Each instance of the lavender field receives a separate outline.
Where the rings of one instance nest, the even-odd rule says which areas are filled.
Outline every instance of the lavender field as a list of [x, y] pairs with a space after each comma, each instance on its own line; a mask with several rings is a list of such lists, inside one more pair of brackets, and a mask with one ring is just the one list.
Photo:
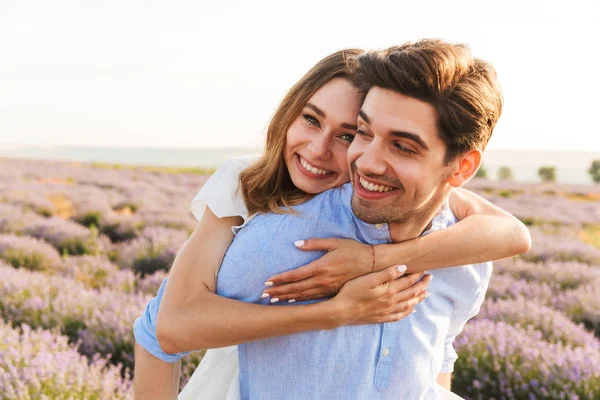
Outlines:
[[[203, 172], [190, 169], [125, 167], [79, 163], [21, 160], [0, 158], [0, 395], [2, 399], [121, 399], [132, 398], [133, 344], [132, 324], [163, 280], [177, 252], [196, 224], [187, 205], [208, 177]], [[600, 399], [600, 186], [583, 185], [529, 184], [475, 180], [468, 186], [529, 224], [533, 239], [532, 251], [520, 258], [497, 261], [486, 300], [479, 315], [469, 322], [455, 343], [459, 356], [454, 375], [453, 390], [468, 399]], [[183, 385], [203, 355], [200, 351], [184, 359]]]

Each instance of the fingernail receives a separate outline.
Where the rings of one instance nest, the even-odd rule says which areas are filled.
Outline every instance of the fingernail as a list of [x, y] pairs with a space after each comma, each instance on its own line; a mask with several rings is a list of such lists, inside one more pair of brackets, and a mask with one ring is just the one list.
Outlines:
[[275, 303], [279, 301], [279, 299], [277, 298], [273, 298], [269, 301], [272, 303]]
[[305, 240], [297, 240], [299, 241], [295, 241], [294, 244], [297, 247], [303, 246], [305, 242], [303, 241]]
[[289, 302], [287, 303], [293, 303], [297, 301], [295, 299], [291, 299], [287, 301]]
[[405, 273], [407, 269], [406, 265], [398, 265], [397, 268], [400, 274], [404, 274]]
[[411, 313], [413, 314], [417, 312], [416, 308], [415, 310], [414, 308]]
[[261, 298], [264, 298], [262, 299], [266, 298], [270, 296], [268, 293], [262, 293]]
[[430, 297], [431, 295], [431, 293], [430, 292], [426, 292], [424, 299], [425, 298], [426, 299]]
[[433, 275], [429, 275], [430, 277], [430, 283], [433, 279]]
[[272, 286], [273, 284], [274, 283], [270, 281], [267, 281], [263, 284], [266, 286]]

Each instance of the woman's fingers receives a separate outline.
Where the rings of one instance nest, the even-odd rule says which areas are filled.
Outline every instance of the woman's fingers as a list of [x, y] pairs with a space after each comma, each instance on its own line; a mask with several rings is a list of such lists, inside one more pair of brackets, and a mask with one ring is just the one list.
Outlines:
[[[293, 270], [282, 273], [269, 278], [265, 283], [268, 286], [279, 285], [284, 283], [295, 282], [315, 276], [319, 266], [319, 259], [318, 259], [306, 265]], [[309, 251], [321, 250], [328, 251], [332, 250], [338, 247], [339, 243], [339, 239], [323, 238], [312, 238], [305, 240], [301, 240], [294, 242], [295, 246], [300, 250]]]
[[305, 291], [298, 293], [272, 297], [271, 303], [284, 302], [293, 303], [297, 301], [304, 301], [308, 300], [319, 299], [327, 297], [328, 296], [319, 289], [310, 289]]
[[408, 274], [390, 282], [389, 287], [390, 291], [399, 292], [403, 290], [407, 289], [411, 287], [424, 276], [423, 272]]
[[293, 299], [300, 300], [300, 294], [312, 290], [311, 293], [315, 291], [322, 292], [324, 288], [319, 283], [319, 278], [313, 277], [299, 282], [289, 283], [270, 288], [263, 291], [263, 298], [269, 297], [276, 297], [282, 300]]
[[415, 306], [420, 303], [428, 297], [428, 292], [422, 291], [408, 300], [404, 301], [400, 301], [393, 306], [388, 313], [390, 314], [394, 314], [399, 312], [403, 312], [407, 310], [412, 312]]
[[409, 287], [398, 290], [393, 297], [393, 301], [396, 303], [409, 300], [425, 290], [431, 281], [431, 275], [427, 274], [421, 280], [415, 283]]
[[427, 298], [428, 296], [427, 292], [424, 291], [406, 301], [402, 301], [390, 308], [385, 312], [373, 321], [370, 323], [389, 322], [394, 322], [404, 318], [416, 312], [414, 308], [417, 305]]
[[266, 286], [280, 285], [292, 282], [296, 282], [310, 278], [316, 275], [316, 272], [319, 266], [318, 261], [320, 260], [316, 260], [306, 265], [290, 271], [287, 271], [269, 278], [265, 283]]
[[332, 250], [338, 247], [340, 241], [339, 239], [325, 238], [312, 238], [310, 239], [294, 241], [294, 245], [299, 249], [306, 251], [313, 251], [317, 250], [328, 251]]
[[405, 265], [399, 265], [395, 266], [392, 266], [380, 271], [369, 274], [357, 279], [365, 279], [365, 282], [372, 288], [385, 283], [390, 283], [401, 277], [405, 272], [407, 268]]

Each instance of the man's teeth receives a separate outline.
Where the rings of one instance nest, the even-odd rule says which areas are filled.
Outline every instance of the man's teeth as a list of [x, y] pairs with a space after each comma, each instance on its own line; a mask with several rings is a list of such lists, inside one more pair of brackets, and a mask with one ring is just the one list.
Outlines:
[[360, 177], [359, 181], [360, 181], [361, 186], [367, 190], [373, 192], [381, 192], [379, 193], [388, 192], [394, 189], [391, 187], [380, 185], [375, 185], [365, 180], [364, 178]]
[[303, 167], [307, 170], [315, 174], [322, 175], [326, 175], [331, 173], [331, 171], [324, 170], [322, 169], [318, 169], [314, 167], [308, 163], [301, 157], [299, 157], [300, 162]]

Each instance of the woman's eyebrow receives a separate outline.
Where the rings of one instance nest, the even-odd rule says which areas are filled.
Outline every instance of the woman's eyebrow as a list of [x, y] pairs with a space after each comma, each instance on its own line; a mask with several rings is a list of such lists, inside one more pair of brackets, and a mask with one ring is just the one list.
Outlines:
[[[326, 119], [326, 115], [324, 111], [319, 108], [315, 105], [311, 103], [307, 103], [306, 106], [312, 110], [321, 117]], [[347, 129], [354, 130], [358, 129], [356, 124], [346, 123], [342, 123], [341, 122], [340, 127]]]
[[319, 108], [315, 105], [311, 103], [307, 103], [306, 106], [307, 107], [311, 109], [317, 114], [323, 118], [326, 118], [326, 115], [324, 111]]

